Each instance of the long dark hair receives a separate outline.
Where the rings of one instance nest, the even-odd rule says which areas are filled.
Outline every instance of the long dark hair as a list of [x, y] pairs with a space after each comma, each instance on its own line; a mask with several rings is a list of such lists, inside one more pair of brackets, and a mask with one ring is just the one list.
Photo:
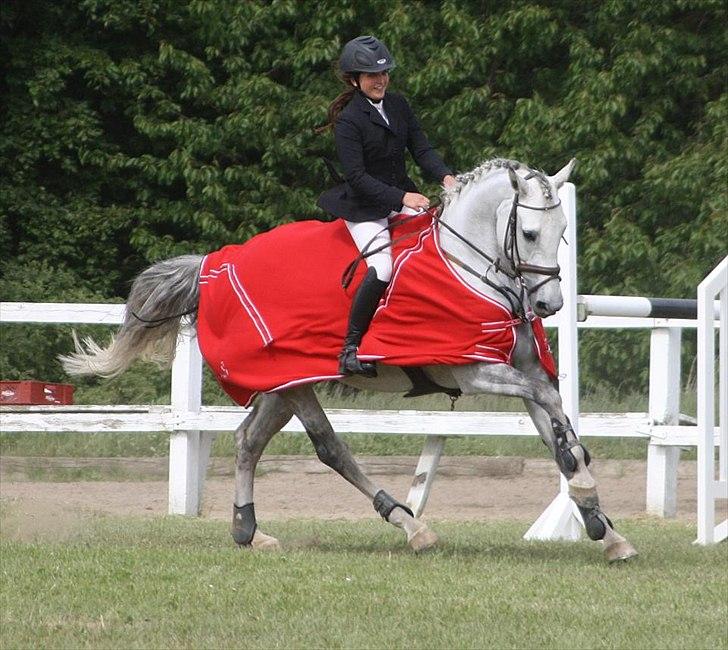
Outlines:
[[[340, 114], [353, 97], [358, 88], [358, 74], [342, 73], [338, 76], [346, 87], [330, 104], [327, 110], [327, 123], [321, 127], [316, 129], [316, 133], [321, 133], [333, 128]], [[356, 82], [356, 86], [352, 85], [352, 81]]]

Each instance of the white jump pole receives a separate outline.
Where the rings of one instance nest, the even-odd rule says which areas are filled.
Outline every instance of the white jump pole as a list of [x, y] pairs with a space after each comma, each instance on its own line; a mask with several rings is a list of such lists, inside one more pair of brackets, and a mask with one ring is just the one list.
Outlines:
[[[579, 405], [578, 344], [577, 321], [577, 247], [576, 202], [575, 185], [566, 182], [559, 191], [563, 211], [567, 221], [565, 234], [566, 242], [559, 247], [558, 257], [561, 270], [561, 287], [564, 304], [558, 315], [558, 348], [559, 388], [565, 412], [571, 421], [574, 430], [578, 436]], [[574, 541], [580, 539], [583, 526], [583, 521], [577, 507], [568, 495], [568, 485], [565, 478], [560, 476], [560, 492], [524, 535], [525, 540], [565, 540]]]

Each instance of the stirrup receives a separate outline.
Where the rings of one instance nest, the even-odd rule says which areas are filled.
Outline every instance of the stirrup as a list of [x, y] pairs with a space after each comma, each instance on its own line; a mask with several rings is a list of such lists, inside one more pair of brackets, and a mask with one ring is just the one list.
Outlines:
[[377, 371], [374, 363], [366, 362], [361, 362], [357, 357], [357, 348], [353, 346], [345, 346], [339, 356], [339, 373], [347, 376], [356, 374], [371, 378], [377, 377]]

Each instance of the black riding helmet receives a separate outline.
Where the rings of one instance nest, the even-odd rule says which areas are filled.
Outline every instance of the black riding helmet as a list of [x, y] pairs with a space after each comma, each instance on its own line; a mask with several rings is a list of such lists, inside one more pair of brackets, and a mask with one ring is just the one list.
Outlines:
[[339, 62], [340, 72], [352, 74], [365, 72], [374, 73], [391, 70], [395, 67], [395, 62], [385, 45], [374, 36], [360, 36], [347, 42], [343, 49]]

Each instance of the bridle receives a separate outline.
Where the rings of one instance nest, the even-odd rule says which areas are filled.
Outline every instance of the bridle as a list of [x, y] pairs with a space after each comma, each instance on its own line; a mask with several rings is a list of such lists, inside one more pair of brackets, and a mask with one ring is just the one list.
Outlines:
[[[445, 253], [446, 258], [503, 295], [508, 301], [514, 314], [523, 317], [525, 310], [523, 303], [524, 295], [530, 295], [551, 280], [560, 281], [560, 266], [547, 267], [523, 262], [518, 248], [517, 233], [518, 207], [545, 212], [561, 206], [561, 200], [547, 206], [533, 206], [521, 203], [518, 189], [514, 194], [504, 236], [503, 248], [505, 258], [509, 264], [510, 268], [504, 266], [499, 258], [494, 259], [471, 242], [446, 223], [440, 220], [440, 213], [436, 218], [436, 222], [490, 263], [484, 275], [451, 253]], [[521, 289], [519, 293], [492, 280], [488, 276], [490, 270], [502, 273], [513, 280], [517, 280]], [[542, 281], [530, 286], [522, 274], [529, 273], [546, 276]], [[533, 172], [524, 178], [527, 180], [533, 176]]]
[[[456, 256], [448, 252], [443, 252], [446, 258], [505, 297], [515, 315], [525, 318], [524, 297], [530, 295], [545, 284], [554, 279], [560, 281], [560, 269], [558, 265], [550, 267], [522, 262], [517, 241], [518, 207], [545, 212], [561, 206], [560, 199], [553, 204], [541, 207], [528, 205], [520, 202], [519, 191], [515, 190], [505, 232], [503, 245], [504, 255], [508, 265], [504, 266], [500, 258], [493, 258], [447, 223], [441, 220], [443, 206], [434, 206], [415, 215], [410, 215], [391, 221], [387, 228], [406, 223], [425, 214], [429, 215], [438, 226], [445, 229], [489, 263], [485, 273], [480, 272]], [[358, 264], [366, 258], [394, 245], [398, 241], [412, 235], [407, 235], [370, 250], [367, 244], [345, 271], [341, 281], [344, 288], [348, 287], [354, 276]], [[489, 277], [490, 272], [502, 273], [519, 284], [521, 292], [517, 292]], [[546, 276], [543, 280], [530, 287], [523, 276], [523, 272]], [[532, 171], [524, 180], [531, 178], [536, 174]], [[378, 233], [369, 243], [374, 242], [379, 235]]]
[[520, 203], [518, 190], [516, 191], [509, 215], [505, 233], [503, 247], [506, 258], [514, 269], [515, 275], [526, 285], [525, 281], [522, 277], [522, 273], [530, 273], [547, 276], [541, 282], [526, 288], [529, 296], [540, 287], [553, 279], [560, 281], [560, 269], [558, 265], [550, 267], [524, 263], [521, 259], [517, 241], [517, 208], [522, 207], [527, 209], [546, 212], [562, 205], [560, 200], [551, 205], [540, 207]]

